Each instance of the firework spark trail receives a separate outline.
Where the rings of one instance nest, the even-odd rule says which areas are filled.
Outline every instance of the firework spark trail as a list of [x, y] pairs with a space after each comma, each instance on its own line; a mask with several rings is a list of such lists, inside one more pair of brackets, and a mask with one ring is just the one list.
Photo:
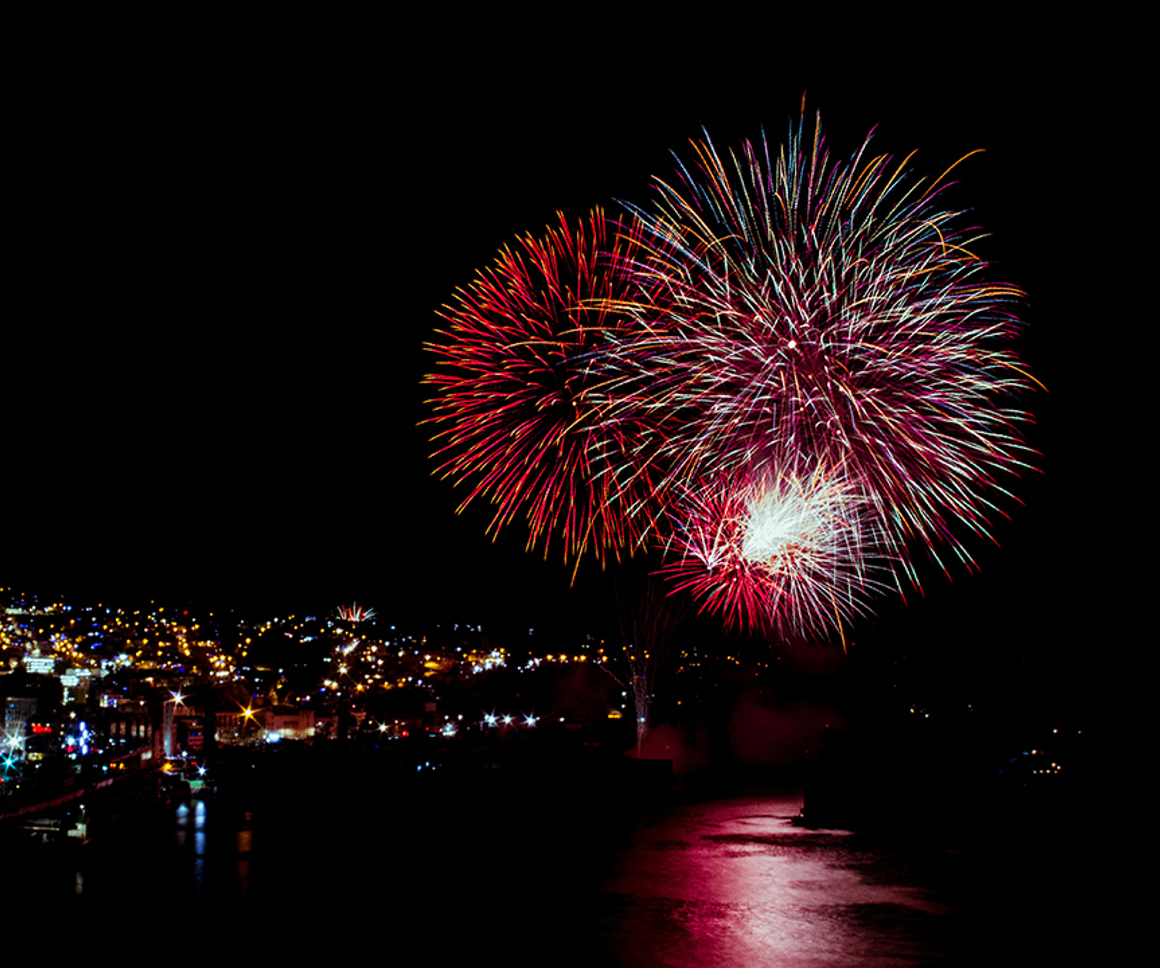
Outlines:
[[601, 558], [635, 547], [642, 539], [645, 517], [623, 511], [629, 504], [638, 509], [646, 503], [650, 484], [637, 475], [627, 485], [620, 483], [625, 469], [634, 466], [634, 419], [623, 419], [611, 430], [587, 395], [590, 356], [605, 332], [614, 331], [625, 319], [609, 309], [628, 295], [628, 279], [620, 270], [623, 246], [599, 209], [573, 230], [561, 214], [560, 225], [538, 238], [529, 235], [519, 239], [519, 249], [506, 248], [441, 314], [450, 325], [443, 344], [428, 344], [445, 367], [426, 380], [438, 390], [434, 420], [445, 427], [434, 438], [445, 440], [436, 454], [442, 475], [473, 483], [459, 510], [482, 497], [497, 507], [488, 530], [493, 535], [522, 512], [529, 526], [528, 550], [542, 542], [546, 556], [554, 535], [560, 534], [565, 558], [578, 557], [591, 545]]

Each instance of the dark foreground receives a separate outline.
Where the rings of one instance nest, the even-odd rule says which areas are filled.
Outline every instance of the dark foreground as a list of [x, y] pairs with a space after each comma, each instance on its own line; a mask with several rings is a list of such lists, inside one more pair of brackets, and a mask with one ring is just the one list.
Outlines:
[[1037, 822], [980, 816], [978, 828], [907, 835], [905, 831], [862, 833], [799, 827], [792, 822], [803, 800], [797, 791], [716, 788], [670, 792], [637, 763], [484, 756], [430, 768], [422, 758], [289, 751], [238, 757], [218, 767], [222, 782], [214, 794], [100, 832], [87, 845], [4, 845], [7, 876], [26, 900], [19, 929], [55, 951], [64, 936], [94, 953], [107, 944], [185, 961], [279, 956], [449, 965], [496, 955], [513, 964], [663, 966], [846, 966], [1034, 964], [1087, 952], [1114, 963], [1118, 932], [1100, 911], [1102, 839], [1090, 818], [1058, 812]]

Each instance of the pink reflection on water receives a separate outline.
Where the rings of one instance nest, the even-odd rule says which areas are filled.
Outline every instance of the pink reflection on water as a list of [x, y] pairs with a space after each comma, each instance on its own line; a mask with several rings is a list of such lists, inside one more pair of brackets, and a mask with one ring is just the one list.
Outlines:
[[950, 911], [931, 899], [910, 873], [864, 847], [852, 848], [852, 836], [842, 831], [814, 831], [792, 825], [801, 803], [800, 797], [781, 796], [738, 799], [676, 807], [651, 824], [642, 824], [604, 888], [618, 899], [618, 923], [609, 926], [621, 964], [632, 966], [739, 966], [886, 966], [936, 963], [943, 959], [933, 946]]

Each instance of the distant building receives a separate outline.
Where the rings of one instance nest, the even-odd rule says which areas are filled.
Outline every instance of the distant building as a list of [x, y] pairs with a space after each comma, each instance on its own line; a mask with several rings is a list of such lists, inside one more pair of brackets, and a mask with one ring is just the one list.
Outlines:
[[11, 697], [3, 700], [3, 727], [5, 735], [9, 737], [18, 737], [23, 735], [25, 724], [34, 718], [37, 707], [37, 700], [33, 697]]
[[296, 740], [313, 738], [316, 733], [316, 711], [311, 708], [303, 708], [275, 706], [266, 709], [264, 726], [267, 736], [276, 735], [281, 739]]
[[3, 710], [4, 729], [12, 736], [23, 732], [24, 725], [35, 717], [54, 718], [59, 715], [61, 704], [61, 686], [58, 678], [18, 671], [0, 676], [0, 700]]

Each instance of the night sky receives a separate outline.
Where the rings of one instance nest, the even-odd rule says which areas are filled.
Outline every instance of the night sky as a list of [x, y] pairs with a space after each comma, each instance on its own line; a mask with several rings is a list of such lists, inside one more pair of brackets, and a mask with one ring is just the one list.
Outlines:
[[1117, 384], [1088, 335], [1110, 325], [1106, 277], [1118, 255], [1095, 241], [1119, 230], [1104, 194], [1115, 160], [1089, 147], [1090, 129], [1114, 126], [1117, 98], [1060, 43], [976, 27], [955, 51], [937, 44], [827, 46], [823, 37], [752, 22], [722, 45], [691, 23], [662, 30], [608, 24], [583, 36], [544, 28], [543, 43], [502, 38], [514, 24], [458, 24], [455, 37], [376, 24], [230, 25], [92, 47], [84, 32], [39, 37], [8, 148], [17, 157], [15, 255], [3, 344], [4, 513], [0, 584], [131, 601], [156, 596], [271, 610], [329, 609], [355, 600], [399, 620], [586, 621], [609, 608], [609, 578], [587, 564], [570, 589], [570, 569], [525, 551], [518, 527], [490, 542], [485, 507], [454, 516], [462, 492], [431, 475], [423, 401], [436, 309], [517, 235], [618, 199], [641, 201], [703, 125], [720, 146], [767, 131], [779, 142], [805, 91], [837, 157], [848, 157], [876, 124], [875, 147], [900, 157], [917, 147], [913, 170], [933, 176], [976, 147], [950, 197], [992, 234], [978, 249], [993, 264], [988, 276], [1026, 289], [1024, 359], [1050, 391], [1030, 397], [1042, 472], [1015, 484], [1024, 504], [995, 526], [1000, 548], [974, 543], [981, 574], [930, 572], [925, 597], [881, 605], [897, 635], [969, 656], [1021, 651], [1072, 658], [1107, 634], [1111, 578], [1076, 564], [1075, 504], [1098, 494], [1115, 439], [1099, 401]]

